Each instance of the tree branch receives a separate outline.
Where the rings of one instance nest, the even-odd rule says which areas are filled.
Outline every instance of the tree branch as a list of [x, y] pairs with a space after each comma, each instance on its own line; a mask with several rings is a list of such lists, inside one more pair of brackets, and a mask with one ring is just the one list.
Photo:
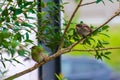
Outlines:
[[36, 64], [32, 67], [20, 72], [13, 75], [3, 80], [13, 80], [13, 79], [21, 76], [32, 71], [36, 69], [40, 66], [46, 63], [42, 61], [40, 64]]
[[60, 50], [61, 49], [64, 41], [64, 37], [68, 29], [69, 28], [72, 21], [74, 17], [80, 6], [78, 5], [82, 5], [81, 4], [83, 0], [80, 0], [78, 4], [71, 17], [70, 18], [70, 19], [66, 27], [62, 36], [62, 37], [59, 48], [57, 49]]

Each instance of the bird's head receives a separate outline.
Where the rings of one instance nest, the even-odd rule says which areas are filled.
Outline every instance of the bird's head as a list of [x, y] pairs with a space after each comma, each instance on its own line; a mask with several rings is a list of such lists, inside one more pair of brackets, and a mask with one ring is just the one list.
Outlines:
[[79, 28], [90, 27], [86, 24], [82, 23], [80, 24], [76, 24], [76, 28]]
[[82, 24], [76, 24], [76, 29], [78, 29], [82, 27]]
[[39, 46], [33, 46], [29, 49], [34, 49], [38, 47]]

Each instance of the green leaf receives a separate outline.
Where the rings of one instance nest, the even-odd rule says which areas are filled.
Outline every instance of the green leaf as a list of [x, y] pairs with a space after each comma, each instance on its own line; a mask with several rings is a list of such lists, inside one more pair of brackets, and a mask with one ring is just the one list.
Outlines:
[[96, 3], [99, 3], [100, 2], [104, 0], [96, 0]]
[[92, 34], [94, 36], [98, 34], [99, 32], [99, 30], [95, 30]]
[[26, 34], [26, 40], [29, 40], [29, 35], [27, 31]]
[[2, 8], [0, 8], [0, 12], [2, 12]]
[[10, 18], [8, 17], [6, 17], [6, 22], [10, 23], [8, 22], [10, 22]]
[[2, 16], [8, 17], [8, 16], [9, 12], [8, 14], [8, 9], [4, 9], [2, 13]]
[[1, 73], [4, 75], [9, 71], [7, 70], [5, 70]]
[[113, 0], [109, 0], [109, 1], [113, 3]]
[[21, 35], [19, 31], [18, 34], [17, 32], [14, 36], [14, 39], [12, 40], [19, 40], [21, 42], [24, 37], [22, 34]]
[[111, 59], [107, 56], [105, 55], [101, 55], [104, 57], [110, 60]]
[[14, 39], [11, 43], [12, 48], [16, 48], [19, 44], [19, 42], [15, 40]]
[[12, 6], [10, 6], [8, 10], [15, 11], [15, 8]]
[[8, 49], [10, 52], [12, 56], [13, 57], [15, 53], [15, 49], [13, 48]]
[[20, 8], [23, 2], [23, 0], [17, 0], [17, 3]]
[[120, 2], [120, 0], [116, 0], [119, 2]]
[[3, 25], [1, 23], [5, 21], [5, 18], [1, 16], [0, 19], [0, 27]]
[[58, 80], [62, 80], [62, 77], [60, 75], [56, 74], [54, 75], [56, 76]]
[[8, 0], [6, 1], [13, 2], [12, 0]]
[[2, 44], [5, 48], [8, 48], [10, 44], [8, 41], [4, 40], [3, 39]]
[[106, 30], [110, 27], [107, 25], [106, 25], [102, 27], [102, 30]]
[[[12, 20], [17, 20], [17, 16], [15, 15], [10, 18], [14, 19]], [[18, 21], [14, 21], [16, 22]]]
[[109, 38], [110, 36], [108, 34], [104, 33], [98, 33], [105, 36]]
[[83, 44], [86, 44], [91, 45], [91, 43], [89, 39], [90, 38], [86, 38], [83, 42]]
[[6, 66], [4, 62], [2, 61], [1, 61], [4, 67], [5, 69], [6, 67]]
[[23, 42], [26, 42], [33, 43], [33, 41], [29, 39], [28, 39]]
[[23, 12], [22, 9], [15, 9], [15, 13], [13, 14], [17, 15], [21, 14]]
[[30, 17], [27, 16], [26, 18], [34, 20], [32, 19], [35, 19], [35, 17], [28, 16]]
[[103, 44], [101, 40], [98, 40], [98, 47], [100, 47], [104, 48]]
[[93, 41], [94, 43], [95, 41], [95, 39], [91, 37], [89, 39]]
[[14, 58], [13, 60], [18, 63], [20, 64], [24, 64], [23, 63]]
[[111, 52], [106, 52], [103, 54], [107, 55], [111, 54]]
[[104, 41], [103, 40], [102, 44], [106, 45], [110, 43], [108, 41]]
[[96, 2], [97, 4], [101, 2], [105, 5], [104, 1], [102, 0], [97, 0]]
[[[20, 23], [16, 21], [15, 22], [14, 25], [19, 26], [20, 26]], [[15, 19], [16, 20], [17, 17], [14, 17]], [[16, 30], [15, 32], [17, 32]]]
[[28, 27], [33, 27], [31, 24], [24, 22], [20, 25]]
[[28, 6], [33, 4], [35, 2], [30, 1], [26, 1], [24, 4], [24, 8]]
[[21, 49], [22, 50], [18, 50], [18, 54], [21, 56], [25, 56], [26, 52], [25, 54], [25, 50]]
[[102, 57], [99, 51], [95, 50], [96, 53], [95, 56], [96, 59], [101, 59], [102, 61]]
[[4, 67], [5, 69], [6, 67], [6, 66], [3, 60], [3, 57], [1, 53], [0, 54], [1, 57], [0, 58], [2, 63]]
[[11, 37], [13, 35], [11, 33], [4, 30], [1, 32], [0, 33], [0, 37], [4, 39], [7, 38]]

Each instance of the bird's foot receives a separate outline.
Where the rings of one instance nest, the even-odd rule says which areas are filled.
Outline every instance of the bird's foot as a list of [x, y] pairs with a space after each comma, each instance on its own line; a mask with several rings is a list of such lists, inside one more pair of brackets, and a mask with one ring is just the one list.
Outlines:
[[49, 61], [48, 60], [48, 57], [46, 57], [42, 60], [45, 62]]

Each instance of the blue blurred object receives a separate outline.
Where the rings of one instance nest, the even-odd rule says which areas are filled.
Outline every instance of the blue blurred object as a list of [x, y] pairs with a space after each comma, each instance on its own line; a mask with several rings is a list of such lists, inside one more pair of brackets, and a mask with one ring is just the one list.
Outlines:
[[112, 71], [106, 64], [105, 65], [102, 61], [92, 58], [83, 56], [81, 57], [74, 57], [66, 56], [62, 56], [62, 72], [67, 79], [70, 80], [113, 80], [111, 79]]

